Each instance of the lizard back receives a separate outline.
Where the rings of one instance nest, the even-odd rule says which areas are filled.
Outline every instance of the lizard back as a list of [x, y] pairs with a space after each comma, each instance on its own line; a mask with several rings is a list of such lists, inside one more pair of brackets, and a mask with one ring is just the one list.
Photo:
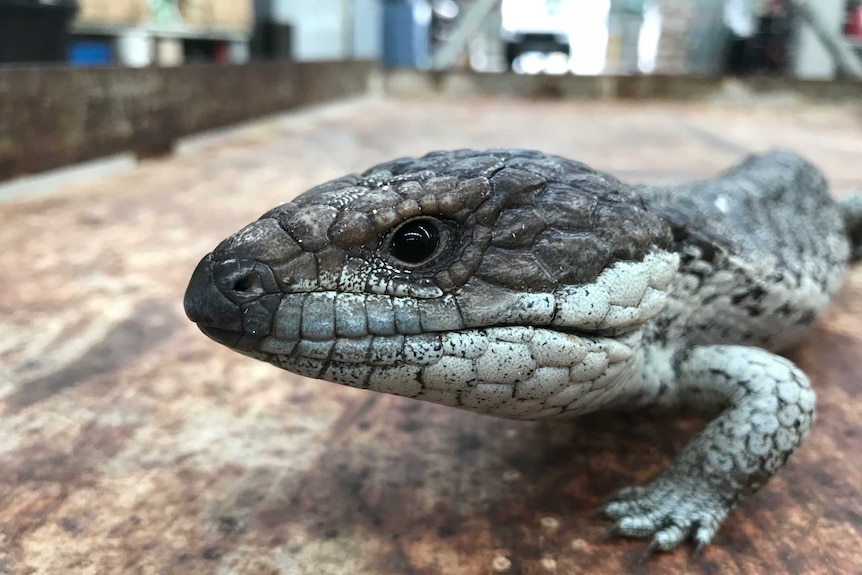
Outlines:
[[683, 340], [690, 344], [707, 342], [751, 344], [777, 350], [796, 342], [819, 318], [842, 283], [850, 249], [841, 206], [830, 196], [825, 178], [815, 166], [792, 152], [777, 151], [750, 158], [719, 178], [676, 187], [636, 187], [650, 208], [660, 213], [670, 223], [682, 262], [666, 310], [655, 322], [663, 338]]

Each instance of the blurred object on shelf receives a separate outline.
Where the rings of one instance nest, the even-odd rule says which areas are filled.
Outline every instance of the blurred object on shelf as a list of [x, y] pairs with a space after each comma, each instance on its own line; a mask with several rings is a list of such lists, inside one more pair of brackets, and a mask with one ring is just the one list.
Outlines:
[[[571, 40], [570, 61], [570, 69], [574, 74], [583, 75], [596, 75], [605, 73], [609, 64], [615, 67], [622, 50], [621, 37], [620, 42], [610, 46], [609, 22], [611, 5], [608, 0], [600, 0], [593, 2], [582, 2], [572, 5], [568, 9], [570, 23], [569, 36]], [[609, 59], [609, 49], [613, 59]]]
[[610, 4], [610, 11], [608, 15], [608, 64], [612, 72], [619, 74], [627, 74], [638, 73], [639, 53], [641, 30], [644, 23], [645, 6], [646, 2], [642, 0], [612, 0]]
[[152, 14], [150, 0], [79, 0], [79, 7], [77, 22], [90, 24], [95, 23], [118, 23], [127, 24], [143, 22], [149, 20]]
[[760, 14], [757, 20], [757, 30], [749, 43], [749, 73], [772, 75], [784, 74], [789, 66], [790, 58], [790, 48], [793, 32], [793, 24], [792, 11], [784, 0], [767, 0], [762, 7]]
[[94, 66], [107, 65], [111, 64], [114, 58], [112, 43], [110, 41], [93, 39], [91, 40], [76, 40], [72, 42], [69, 52], [69, 61], [74, 66]]
[[[544, 0], [537, 2], [533, 0], [503, 0], [500, 8], [502, 16], [501, 33], [505, 46], [505, 53], [508, 66], [514, 69], [516, 60], [522, 55], [534, 52], [544, 54], [562, 53], [568, 56], [571, 50], [570, 41], [570, 31], [580, 15], [574, 11], [582, 8], [578, 2], [555, 0]], [[607, 4], [606, 0], [597, 4]]]
[[230, 63], [231, 59], [230, 50], [228, 45], [224, 43], [220, 43], [215, 46], [213, 50], [213, 61], [219, 63]]
[[278, 60], [293, 59], [293, 25], [289, 24], [270, 21], [256, 23], [251, 49], [253, 59]]
[[212, 19], [212, 0], [177, 0], [178, 9], [182, 18], [186, 23], [196, 25], [206, 25], [210, 23]]
[[116, 49], [118, 61], [124, 66], [135, 67], [145, 67], [153, 64], [153, 55], [155, 42], [155, 38], [144, 30], [132, 29], [128, 29], [116, 37]]
[[846, 36], [856, 39], [862, 39], [862, 2], [856, 2], [855, 5], [848, 5], [848, 17], [845, 26], [845, 32]]
[[432, 52], [451, 39], [454, 30], [462, 11], [461, 5], [455, 0], [432, 0], [431, 4], [432, 10], [432, 19], [430, 32]]
[[796, 32], [792, 70], [797, 77], [811, 79], [830, 79], [839, 76], [862, 79], [862, 59], [855, 53], [853, 47], [842, 34], [847, 16], [847, 4], [845, 0], [784, 0], [791, 5], [795, 21], [799, 24]]
[[746, 28], [744, 36], [734, 30], [734, 35], [728, 49], [727, 59], [724, 72], [734, 75], [776, 75], [785, 72], [789, 58], [789, 45], [792, 33], [792, 22], [789, 8], [784, 0], [765, 0], [751, 12], [753, 20], [745, 24]]
[[77, 10], [76, 0], [55, 0], [49, 4], [35, 0], [0, 0], [0, 63], [35, 63], [62, 62], [68, 60], [69, 42], [68, 24]]
[[176, 0], [150, 0], [151, 10], [151, 19], [153, 23], [170, 24], [175, 24], [182, 21], [177, 5]]
[[156, 44], [156, 64], [160, 66], [178, 66], [184, 64], [184, 48], [182, 39], [170, 38], [160, 39]]
[[181, 17], [187, 23], [191, 25], [220, 29], [250, 30], [254, 23], [254, 9], [252, 0], [178, 0], [178, 6]]
[[726, 61], [726, 56], [735, 35], [728, 26], [728, 22], [734, 22], [738, 25], [744, 19], [732, 10], [727, 11], [724, 0], [695, 0], [694, 7], [694, 16], [688, 36], [688, 71], [697, 75], [717, 76], [723, 74]]
[[383, 59], [385, 65], [392, 67], [405, 67], [426, 68], [430, 66], [431, 29], [432, 11], [428, 0], [386, 0], [383, 8], [384, 22]]
[[691, 71], [696, 74], [745, 76], [752, 75], [784, 75], [790, 66], [791, 43], [794, 37], [794, 15], [787, 0], [697, 0], [697, 18], [692, 25], [692, 33], [689, 38], [689, 60]]

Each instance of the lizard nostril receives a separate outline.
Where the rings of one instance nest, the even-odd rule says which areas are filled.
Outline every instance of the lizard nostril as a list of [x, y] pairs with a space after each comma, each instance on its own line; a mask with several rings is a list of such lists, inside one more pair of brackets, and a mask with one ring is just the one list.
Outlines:
[[212, 275], [213, 281], [217, 289], [223, 293], [225, 297], [237, 304], [243, 304], [262, 296], [272, 291], [271, 278], [265, 277], [266, 269], [259, 264], [251, 260], [232, 259], [214, 263]]
[[230, 289], [235, 292], [252, 293], [259, 293], [264, 292], [263, 283], [259, 274], [253, 271], [246, 275], [237, 279], [233, 284]]

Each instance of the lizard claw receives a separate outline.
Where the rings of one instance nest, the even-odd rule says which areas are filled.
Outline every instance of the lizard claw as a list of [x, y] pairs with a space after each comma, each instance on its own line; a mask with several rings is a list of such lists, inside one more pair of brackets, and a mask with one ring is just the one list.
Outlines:
[[692, 540], [695, 546], [694, 552], [699, 555], [711, 540], [729, 511], [729, 507], [700, 483], [677, 478], [662, 477], [645, 486], [622, 490], [598, 510], [598, 514], [615, 521], [609, 529], [609, 535], [616, 537], [647, 538], [651, 540], [644, 552], [644, 559], [655, 553], [674, 550], [687, 540]]
[[653, 539], [645, 548], [639, 559], [639, 563], [646, 563], [656, 552], [660, 550], [659, 545], [656, 539]]

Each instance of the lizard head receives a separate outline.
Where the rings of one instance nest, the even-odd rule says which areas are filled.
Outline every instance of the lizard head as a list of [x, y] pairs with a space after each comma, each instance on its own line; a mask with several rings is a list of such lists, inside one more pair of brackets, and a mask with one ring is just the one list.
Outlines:
[[646, 209], [629, 187], [582, 164], [537, 152], [504, 150], [480, 152], [462, 150], [396, 160], [319, 186], [268, 212], [220, 244], [196, 268], [185, 295], [185, 312], [209, 337], [240, 352], [307, 376], [512, 417], [553, 416], [572, 405], [548, 401], [573, 386], [611, 378], [614, 363], [622, 369], [636, 348], [641, 326], [661, 309], [677, 262], [668, 225]]

